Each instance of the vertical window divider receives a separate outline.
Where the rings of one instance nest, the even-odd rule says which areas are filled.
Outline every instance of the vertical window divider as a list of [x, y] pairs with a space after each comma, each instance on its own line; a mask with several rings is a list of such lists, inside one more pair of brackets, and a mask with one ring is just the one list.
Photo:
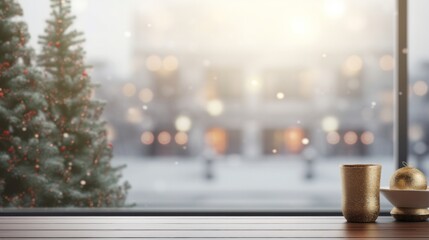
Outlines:
[[408, 65], [408, 41], [407, 22], [408, 8], [407, 10], [408, 0], [396, 0], [396, 7], [395, 22], [396, 26], [395, 39], [395, 51], [394, 49], [395, 59], [394, 96], [394, 151], [395, 167], [398, 168], [402, 167], [404, 163], [407, 163], [408, 151]]

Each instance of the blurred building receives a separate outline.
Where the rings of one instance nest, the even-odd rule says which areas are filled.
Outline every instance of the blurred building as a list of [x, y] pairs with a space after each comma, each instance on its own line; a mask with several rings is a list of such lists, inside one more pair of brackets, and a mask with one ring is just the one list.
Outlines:
[[[205, 149], [210, 148], [220, 155], [239, 155], [246, 159], [262, 159], [269, 156], [299, 156], [309, 147], [321, 156], [342, 156], [391, 155], [393, 151], [393, 42], [393, 6], [388, 6], [382, 1], [351, 1], [344, 7], [345, 1], [334, 1], [331, 6], [319, 0], [312, 8], [287, 1], [271, 2], [228, 3], [221, 1], [199, 6], [186, 1], [182, 3], [154, 6], [150, 9], [136, 9], [135, 18], [133, 61], [134, 77], [130, 81], [114, 82], [111, 92], [102, 96], [110, 101], [106, 114], [111, 121], [111, 132], [116, 132], [113, 140], [120, 153], [145, 156], [199, 156]], [[342, 8], [353, 9], [352, 13], [341, 13]]]

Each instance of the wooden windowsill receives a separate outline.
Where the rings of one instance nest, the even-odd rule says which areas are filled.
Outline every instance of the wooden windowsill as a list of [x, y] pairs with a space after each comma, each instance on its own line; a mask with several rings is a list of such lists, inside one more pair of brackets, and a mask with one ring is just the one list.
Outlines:
[[376, 223], [369, 224], [347, 223], [343, 217], [0, 217], [0, 239], [9, 238], [32, 238], [36, 239], [57, 238], [116, 238], [162, 238], [166, 239], [173, 238], [195, 238], [199, 239], [216, 238], [258, 238], [262, 239], [271, 238], [390, 238], [427, 238], [429, 234], [429, 222], [407, 223], [394, 221], [393, 217], [379, 217]]

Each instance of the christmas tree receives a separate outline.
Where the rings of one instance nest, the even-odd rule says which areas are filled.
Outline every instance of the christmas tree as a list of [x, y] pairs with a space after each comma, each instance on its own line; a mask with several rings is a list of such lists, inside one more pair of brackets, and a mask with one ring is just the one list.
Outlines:
[[62, 194], [61, 189], [61, 181], [64, 168], [57, 146], [50, 141], [55, 132], [55, 125], [46, 117], [47, 103], [41, 88], [41, 74], [31, 64], [32, 50], [26, 46], [29, 36], [26, 24], [16, 18], [23, 14], [20, 5], [14, 0], [0, 0], [0, 207], [44, 207], [61, 205]]
[[81, 45], [84, 41], [81, 33], [71, 29], [74, 18], [71, 14], [71, 6], [69, 0], [51, 0], [52, 18], [48, 20], [44, 36], [39, 37], [42, 45], [42, 52], [39, 58], [39, 62], [46, 72], [50, 80], [46, 84], [46, 92], [49, 108], [49, 116], [54, 122], [58, 130], [56, 141], [58, 142], [60, 152], [65, 164], [63, 197], [62, 201], [65, 206], [90, 207], [119, 207], [124, 205], [126, 194], [129, 187], [128, 183], [120, 184], [120, 171], [122, 167], [111, 167], [112, 149], [107, 140], [105, 124], [100, 118], [103, 110], [104, 102], [92, 98], [92, 93], [95, 85], [91, 83], [84, 60], [85, 53]]

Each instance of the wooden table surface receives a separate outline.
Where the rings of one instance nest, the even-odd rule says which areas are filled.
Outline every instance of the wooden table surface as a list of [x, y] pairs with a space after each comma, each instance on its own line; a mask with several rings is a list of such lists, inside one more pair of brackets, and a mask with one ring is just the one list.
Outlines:
[[319, 238], [386, 238], [390, 239], [394, 238], [405, 239], [429, 238], [429, 222], [409, 223], [395, 222], [392, 217], [379, 217], [376, 223], [368, 224], [346, 223], [344, 217], [7, 217], [0, 217], [0, 239], [60, 239], [69, 238], [92, 239], [146, 238], [155, 239], [187, 238], [198, 239], [220, 238], [249, 239], [286, 238], [314, 239]]

